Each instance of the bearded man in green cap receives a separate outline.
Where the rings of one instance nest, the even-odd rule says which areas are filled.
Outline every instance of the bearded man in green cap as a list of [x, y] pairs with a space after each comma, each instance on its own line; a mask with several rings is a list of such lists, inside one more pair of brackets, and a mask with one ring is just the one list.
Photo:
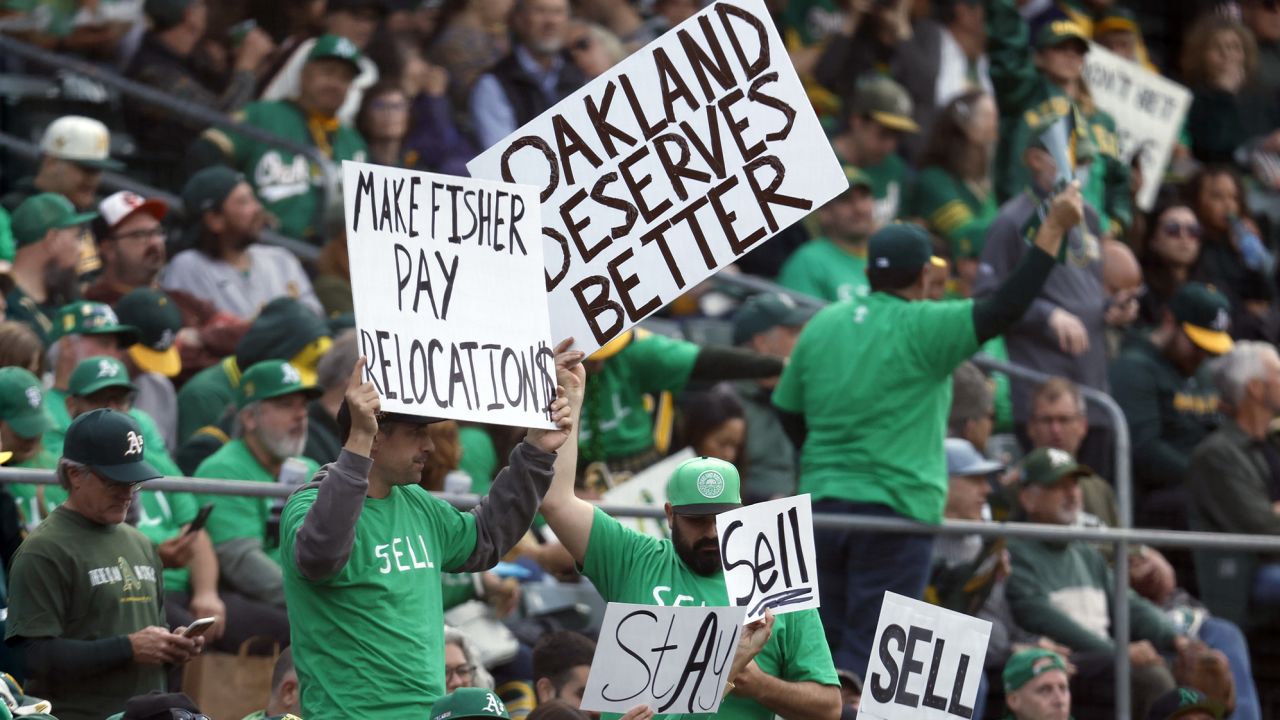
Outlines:
[[83, 227], [97, 215], [92, 212], [78, 213], [66, 197], [53, 193], [41, 193], [26, 199], [13, 212], [11, 226], [16, 252], [10, 274], [14, 288], [6, 298], [8, 318], [29, 325], [47, 345], [54, 330], [53, 316], [57, 308], [77, 297], [78, 265]]

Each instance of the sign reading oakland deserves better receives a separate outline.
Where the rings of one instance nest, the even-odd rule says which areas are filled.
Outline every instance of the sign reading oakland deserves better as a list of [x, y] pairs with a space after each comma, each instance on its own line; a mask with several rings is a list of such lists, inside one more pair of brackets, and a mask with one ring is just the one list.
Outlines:
[[348, 161], [343, 163], [344, 201], [351, 280], [360, 353], [367, 358], [365, 379], [377, 387], [384, 411], [530, 427], [551, 427], [547, 409], [555, 394], [555, 367], [542, 274], [543, 261], [537, 188], [411, 171]]
[[577, 349], [591, 352], [849, 187], [847, 180], [810, 105], [763, 0], [718, 1], [642, 49], [480, 155], [467, 166], [473, 176], [532, 185], [540, 189], [548, 300], [555, 338], [575, 337]]

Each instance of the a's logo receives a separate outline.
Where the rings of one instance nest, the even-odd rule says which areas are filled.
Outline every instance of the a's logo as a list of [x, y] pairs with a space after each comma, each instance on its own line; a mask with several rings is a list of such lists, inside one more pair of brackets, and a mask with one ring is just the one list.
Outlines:
[[119, 373], [119, 366], [114, 363], [109, 359], [105, 358], [99, 360], [97, 378], [116, 377]]
[[353, 57], [356, 53], [356, 49], [353, 43], [348, 39], [344, 37], [339, 39], [335, 46], [334, 50], [335, 54], [344, 57]]
[[1197, 704], [1200, 700], [1199, 694], [1194, 690], [1186, 688], [1179, 688], [1179, 706], [1182, 707]]
[[487, 712], [498, 714], [505, 714], [506, 710], [504, 705], [500, 699], [493, 693], [489, 693], [487, 696], [487, 703], [484, 709]]
[[288, 385], [299, 384], [302, 382], [301, 377], [297, 369], [292, 365], [288, 363], [284, 363], [282, 366], [282, 383]]
[[1211, 324], [1211, 328], [1216, 331], [1223, 332], [1228, 331], [1230, 324], [1230, 320], [1228, 312], [1223, 308], [1219, 308]]
[[163, 351], [167, 350], [174, 345], [176, 338], [174, 331], [170, 328], [165, 328], [159, 340], [156, 345], [156, 349]]
[[32, 386], [25, 389], [25, 394], [26, 398], [31, 408], [35, 409], [40, 407], [42, 400], [42, 395], [40, 391], [37, 387]]
[[723, 493], [725, 486], [725, 482], [723, 476], [718, 472], [711, 469], [700, 474], [696, 481], [696, 486], [700, 494], [709, 499], [713, 499], [718, 497]]
[[1032, 674], [1037, 676], [1047, 671], [1056, 667], [1056, 663], [1055, 658], [1049, 657], [1044, 657], [1032, 664]]
[[142, 437], [133, 431], [128, 431], [126, 438], [128, 442], [128, 446], [124, 454], [126, 456], [141, 455], [144, 451], [144, 442]]
[[1069, 453], [1056, 448], [1050, 448], [1047, 452], [1050, 463], [1052, 467], [1060, 467], [1071, 463], [1072, 459]]

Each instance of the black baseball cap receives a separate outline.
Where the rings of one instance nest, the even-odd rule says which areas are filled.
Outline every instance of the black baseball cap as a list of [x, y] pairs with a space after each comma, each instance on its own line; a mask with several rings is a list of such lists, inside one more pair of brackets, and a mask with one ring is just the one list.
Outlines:
[[80, 415], [70, 425], [65, 436], [63, 456], [67, 459], [86, 465], [102, 477], [118, 483], [133, 484], [162, 477], [144, 458], [144, 443], [139, 425], [130, 415], [107, 408], [102, 408]]
[[[427, 425], [445, 421], [445, 419], [433, 417], [390, 412], [382, 412], [377, 415], [380, 427], [387, 423], [398, 423], [408, 425]], [[343, 399], [335, 419], [339, 431], [338, 435], [341, 442], [345, 442], [349, 435], [351, 427], [351, 414], [347, 401]]]
[[1161, 696], [1150, 706], [1147, 716], [1147, 720], [1174, 720], [1196, 711], [1203, 711], [1220, 720], [1225, 715], [1225, 709], [1221, 702], [1210, 699], [1201, 690], [1185, 687], [1179, 687]]
[[881, 270], [911, 270], [916, 271], [928, 264], [944, 268], [947, 262], [933, 254], [932, 242], [927, 232], [919, 226], [908, 223], [894, 223], [880, 229], [872, 235], [868, 242], [868, 260], [870, 268]]

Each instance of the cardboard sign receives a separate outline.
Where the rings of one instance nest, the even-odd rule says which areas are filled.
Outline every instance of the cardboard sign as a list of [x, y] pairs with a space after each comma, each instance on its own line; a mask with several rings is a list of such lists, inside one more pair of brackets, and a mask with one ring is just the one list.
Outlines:
[[989, 622], [886, 591], [884, 597], [858, 716], [859, 720], [940, 720], [971, 719], [982, 673], [991, 627]]
[[[601, 495], [601, 504], [609, 505], [655, 507], [661, 509], [665, 506], [667, 484], [677, 468], [686, 461], [696, 456], [692, 448], [684, 448], [637, 473], [629, 479], [611, 488]], [[665, 539], [670, 537], [666, 521], [662, 519], [617, 517], [617, 521], [624, 526], [658, 539]]]
[[671, 607], [618, 603], [608, 603], [580, 709], [588, 711], [623, 713], [640, 704], [646, 704], [658, 714], [686, 714], [713, 713], [718, 710], [736, 649], [745, 611], [740, 607]]
[[767, 608], [778, 614], [819, 607], [818, 581], [810, 494], [806, 494], [747, 506], [716, 515], [722, 565], [730, 603], [747, 608], [746, 622], [763, 617]]
[[540, 268], [543, 264], [537, 189], [346, 161], [343, 165], [344, 201], [351, 281], [360, 352], [367, 360], [365, 379], [377, 386], [383, 411], [528, 427], [551, 427], [548, 408], [556, 392], [554, 354]]
[[1186, 87], [1165, 78], [1096, 44], [1091, 44], [1087, 54], [1084, 75], [1090, 93], [1098, 107], [1110, 114], [1116, 123], [1120, 156], [1127, 164], [1138, 153], [1143, 180], [1137, 199], [1138, 206], [1147, 211], [1151, 210], [1192, 99], [1192, 94]]
[[590, 353], [770, 237], [805, 216], [848, 188], [848, 182], [814, 113], [763, 0], [717, 2], [654, 41], [485, 152], [467, 165], [473, 176], [538, 186], [542, 203], [547, 287], [555, 337], [575, 337], [577, 349]]

